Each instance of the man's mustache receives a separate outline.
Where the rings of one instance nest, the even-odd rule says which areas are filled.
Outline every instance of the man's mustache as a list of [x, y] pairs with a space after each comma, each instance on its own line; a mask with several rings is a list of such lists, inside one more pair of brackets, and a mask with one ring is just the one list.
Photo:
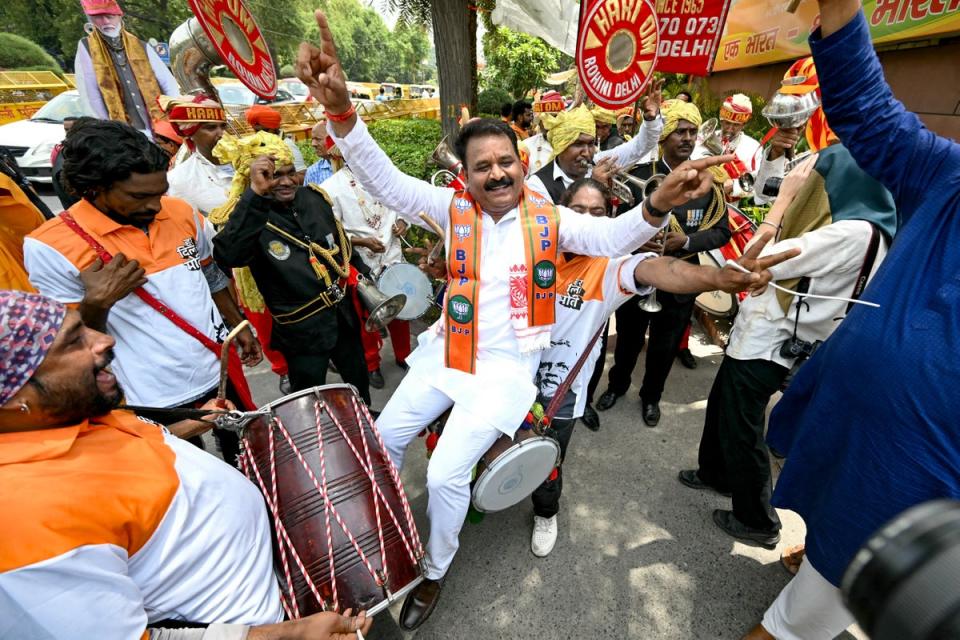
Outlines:
[[488, 191], [493, 190], [497, 188], [506, 186], [508, 187], [514, 185], [514, 180], [506, 175], [505, 177], [498, 180], [493, 180], [489, 181], [484, 185], [484, 189]]
[[104, 353], [101, 361], [95, 365], [95, 373], [99, 373], [101, 371], [106, 369], [112, 362], [115, 358], [115, 354], [113, 349], [109, 349]]

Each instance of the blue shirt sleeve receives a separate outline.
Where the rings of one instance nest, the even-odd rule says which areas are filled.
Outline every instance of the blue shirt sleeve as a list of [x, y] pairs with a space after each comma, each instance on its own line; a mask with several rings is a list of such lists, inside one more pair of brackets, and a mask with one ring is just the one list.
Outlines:
[[862, 12], [837, 32], [823, 39], [819, 29], [810, 36], [810, 43], [817, 69], [827, 121], [862, 169], [885, 186], [893, 195], [901, 216], [902, 222], [906, 222], [924, 200], [930, 190], [939, 190], [960, 172], [960, 146], [929, 131], [914, 114], [895, 98], [884, 77], [878, 57], [874, 51], [865, 17]]

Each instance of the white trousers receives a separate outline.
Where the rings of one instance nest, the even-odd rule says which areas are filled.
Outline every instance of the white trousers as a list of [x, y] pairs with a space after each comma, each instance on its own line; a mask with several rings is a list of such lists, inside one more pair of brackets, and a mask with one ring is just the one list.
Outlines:
[[430, 533], [426, 551], [426, 578], [437, 580], [445, 575], [459, 546], [458, 537], [469, 507], [471, 496], [470, 486], [472, 470], [482, 456], [503, 433], [475, 414], [467, 413], [449, 397], [415, 374], [412, 368], [393, 394], [377, 420], [377, 425], [390, 456], [397, 467], [402, 468], [406, 449], [422, 430], [449, 408], [453, 408], [437, 446], [429, 460], [427, 471], [428, 505], [427, 511], [430, 524]]
[[855, 622], [853, 616], [843, 605], [841, 591], [827, 580], [805, 559], [796, 575], [783, 589], [777, 598], [764, 614], [762, 625], [766, 631], [779, 640], [832, 640]]

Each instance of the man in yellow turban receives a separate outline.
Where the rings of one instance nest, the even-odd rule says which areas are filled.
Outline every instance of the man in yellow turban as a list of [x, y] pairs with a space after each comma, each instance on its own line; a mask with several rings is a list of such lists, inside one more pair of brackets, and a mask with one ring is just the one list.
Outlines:
[[[527, 178], [527, 185], [557, 203], [564, 190], [577, 179], [590, 175], [592, 166], [596, 164], [598, 169], [596, 177], [604, 182], [614, 167], [626, 167], [641, 161], [647, 154], [655, 148], [660, 137], [662, 122], [659, 116], [660, 110], [662, 81], [652, 81], [643, 105], [644, 121], [637, 136], [630, 142], [608, 150], [597, 151], [597, 127], [594, 113], [584, 105], [558, 113], [548, 124], [547, 140], [553, 148], [553, 160]], [[610, 111], [610, 123], [615, 122], [615, 115]]]
[[[354, 385], [366, 403], [370, 404], [369, 381], [360, 334], [361, 322], [347, 292], [348, 284], [356, 284], [356, 272], [368, 278], [370, 270], [352, 247], [341, 224], [336, 219], [327, 195], [316, 185], [300, 188], [293, 159], [282, 139], [265, 131], [240, 139], [224, 136], [214, 153], [232, 162], [237, 172], [227, 205], [211, 213], [213, 223], [226, 225], [214, 239], [214, 257], [222, 269], [248, 267], [265, 308], [272, 318], [271, 348], [278, 350], [286, 359], [292, 391], [325, 384], [329, 362], [334, 361], [345, 383]], [[238, 276], [238, 289], [245, 290], [242, 279]]]
[[[672, 294], [658, 290], [657, 299], [663, 309], [655, 314], [640, 310], [638, 296], [622, 306], [616, 312], [617, 326], [631, 328], [618, 336], [608, 387], [597, 401], [597, 409], [601, 411], [611, 408], [630, 387], [632, 373], [644, 344], [644, 336], [649, 326], [650, 332], [644, 377], [640, 392], [642, 418], [647, 426], [656, 427], [660, 418], [659, 402], [667, 379], [694, 306], [694, 296]], [[716, 184], [707, 194], [672, 209], [673, 220], [662, 244], [654, 244], [648, 248], [698, 264], [697, 253], [724, 246], [731, 238], [722, 189]], [[702, 122], [701, 114], [694, 104], [676, 100], [663, 102], [661, 111], [664, 123], [660, 139], [661, 158], [657, 162], [640, 165], [629, 173], [643, 181], [656, 174], [668, 175], [672, 169], [690, 158], [696, 143], [698, 129]], [[644, 198], [643, 190], [631, 185], [634, 197], [638, 203]]]

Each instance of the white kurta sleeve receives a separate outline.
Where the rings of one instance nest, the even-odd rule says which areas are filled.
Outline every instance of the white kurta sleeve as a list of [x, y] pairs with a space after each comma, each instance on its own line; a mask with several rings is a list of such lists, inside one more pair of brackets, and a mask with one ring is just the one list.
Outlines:
[[446, 228], [449, 217], [448, 211], [455, 190], [435, 186], [405, 174], [398, 169], [370, 135], [366, 125], [358, 118], [355, 127], [342, 139], [334, 133], [332, 126], [328, 122], [328, 132], [336, 143], [357, 180], [366, 191], [386, 207], [395, 211], [409, 222], [425, 227], [418, 214], [423, 211], [442, 227]]
[[75, 81], [82, 102], [86, 110], [92, 115], [100, 119], [108, 119], [107, 110], [102, 98], [93, 68], [92, 60], [81, 39], [78, 43], [77, 53], [75, 59]]
[[528, 187], [552, 201], [552, 199], [543, 182], [539, 176], [531, 175], [525, 181]]
[[595, 256], [618, 257], [631, 253], [652, 238], [667, 221], [666, 217], [659, 227], [652, 226], [643, 218], [642, 204], [615, 218], [597, 217], [581, 214], [562, 206], [557, 207], [560, 214], [559, 237], [560, 250], [567, 251], [582, 255]]
[[765, 247], [761, 255], [768, 255], [796, 248], [801, 250], [800, 255], [773, 266], [769, 269], [775, 280], [791, 279], [805, 276], [813, 278], [859, 270], [863, 264], [872, 234], [871, 224], [863, 220], [842, 220], [803, 234], [797, 238], [787, 239]]
[[626, 143], [605, 151], [598, 152], [594, 157], [594, 161], [598, 162], [607, 157], [612, 157], [618, 167], [626, 167], [638, 163], [657, 147], [663, 127], [663, 119], [659, 115], [651, 121], [644, 120], [636, 136]]

